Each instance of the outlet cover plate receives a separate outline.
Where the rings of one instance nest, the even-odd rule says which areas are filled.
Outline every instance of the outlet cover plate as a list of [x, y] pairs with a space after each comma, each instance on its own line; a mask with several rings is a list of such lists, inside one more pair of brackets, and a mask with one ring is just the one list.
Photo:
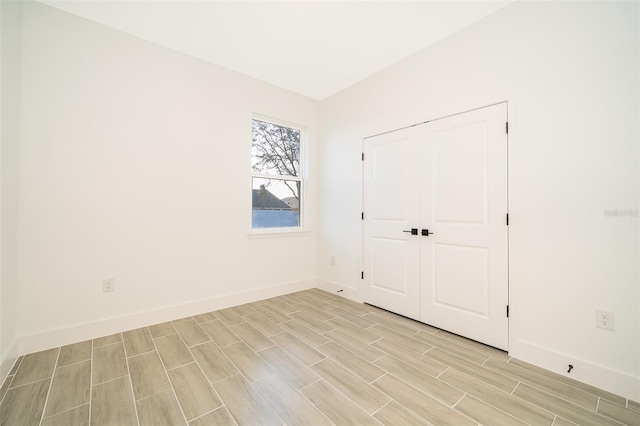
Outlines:
[[612, 331], [614, 330], [614, 316], [613, 312], [606, 311], [596, 310], [596, 327], [599, 328]]
[[113, 279], [104, 279], [103, 282], [103, 293], [114, 292], [115, 290], [115, 280]]

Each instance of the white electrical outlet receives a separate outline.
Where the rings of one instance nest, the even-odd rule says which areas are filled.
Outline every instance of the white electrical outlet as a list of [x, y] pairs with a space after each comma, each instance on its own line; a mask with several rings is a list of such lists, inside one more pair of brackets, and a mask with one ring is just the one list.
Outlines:
[[596, 310], [596, 327], [612, 331], [614, 330], [614, 316], [613, 312], [604, 311]]
[[115, 281], [112, 277], [111, 279], [104, 279], [103, 282], [103, 293], [114, 292], [115, 290]]

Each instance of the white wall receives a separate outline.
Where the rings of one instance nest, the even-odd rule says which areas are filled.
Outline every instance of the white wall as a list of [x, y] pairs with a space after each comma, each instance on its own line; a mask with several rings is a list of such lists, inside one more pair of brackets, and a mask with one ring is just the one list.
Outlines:
[[[510, 142], [510, 323], [510, 354], [563, 374], [568, 363], [575, 365], [571, 377], [640, 400], [640, 356], [638, 242], [638, 217], [605, 217], [605, 210], [639, 209], [639, 15], [637, 2], [518, 2], [321, 103], [321, 142], [319, 152], [319, 218], [318, 273], [321, 287], [328, 289], [344, 288], [349, 297], [360, 298], [361, 238], [361, 161], [362, 137], [499, 101], [509, 100]], [[595, 329], [595, 309], [615, 312], [615, 332]], [[335, 256], [335, 266], [331, 266], [330, 256]]]
[[[317, 102], [37, 3], [24, 5], [22, 116], [20, 155], [20, 200], [18, 329], [22, 352], [129, 328], [160, 320], [316, 285], [314, 214], [310, 214], [311, 233], [281, 238], [250, 238], [250, 125], [253, 112], [308, 126], [312, 159], [315, 151], [318, 107]], [[102, 279], [115, 278], [116, 292], [102, 294]], [[310, 163], [309, 196], [314, 197], [315, 163]]]
[[20, 118], [20, 95], [21, 91], [20, 60], [22, 2], [0, 2], [0, 120], [1, 124], [0, 129], [0, 383], [17, 357], [16, 335], [17, 329], [17, 269], [18, 225], [18, 161]]

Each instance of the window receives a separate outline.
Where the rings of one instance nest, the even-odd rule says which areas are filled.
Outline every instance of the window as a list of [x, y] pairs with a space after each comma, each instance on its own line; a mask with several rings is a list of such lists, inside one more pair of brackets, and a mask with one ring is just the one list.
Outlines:
[[302, 224], [301, 213], [303, 206], [302, 198], [304, 185], [301, 156], [304, 134], [302, 129], [260, 119], [252, 119], [252, 229], [269, 228], [300, 228]]

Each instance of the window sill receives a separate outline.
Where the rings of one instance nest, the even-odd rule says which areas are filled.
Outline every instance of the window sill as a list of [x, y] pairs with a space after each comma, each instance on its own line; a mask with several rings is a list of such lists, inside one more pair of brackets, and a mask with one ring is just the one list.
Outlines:
[[292, 237], [306, 235], [310, 234], [310, 229], [306, 228], [299, 228], [297, 227], [293, 229], [287, 228], [262, 228], [252, 229], [248, 234], [249, 238], [254, 239], [269, 238]]

